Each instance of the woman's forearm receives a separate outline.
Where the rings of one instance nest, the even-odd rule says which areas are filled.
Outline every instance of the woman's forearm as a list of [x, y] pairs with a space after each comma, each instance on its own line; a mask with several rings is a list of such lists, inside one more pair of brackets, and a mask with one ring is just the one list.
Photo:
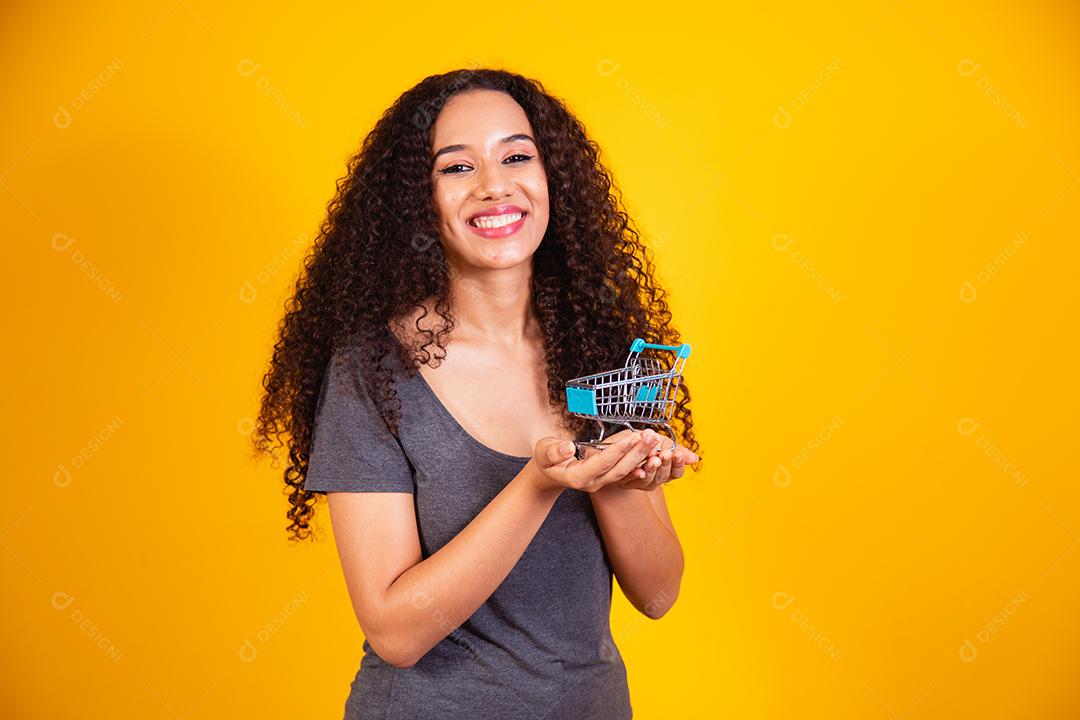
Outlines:
[[678, 595], [684, 564], [684, 556], [677, 536], [668, 528], [657, 514], [645, 491], [610, 485], [592, 494], [593, 507], [604, 539], [605, 547], [620, 588], [635, 607], [650, 618], [659, 618], [673, 605]]
[[489, 598], [514, 567], [544, 521], [562, 490], [544, 490], [530, 477], [529, 473], [541, 473], [531, 459], [525, 466], [460, 533], [433, 554], [402, 573], [386, 591], [380, 615], [380, 637], [382, 644], [393, 648], [397, 665], [412, 665], [470, 616]]

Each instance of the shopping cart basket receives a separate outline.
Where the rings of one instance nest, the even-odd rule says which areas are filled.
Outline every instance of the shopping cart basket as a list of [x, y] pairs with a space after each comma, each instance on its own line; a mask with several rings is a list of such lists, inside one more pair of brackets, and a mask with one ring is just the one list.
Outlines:
[[[632, 430], [637, 430], [632, 423], [656, 425], [664, 428], [673, 441], [672, 450], [677, 446], [677, 440], [670, 423], [675, 407], [675, 399], [685, 363], [691, 352], [691, 346], [685, 343], [675, 346], [647, 343], [641, 338], [635, 338], [631, 345], [623, 368], [572, 379], [566, 383], [566, 397], [569, 412], [573, 415], [594, 420], [600, 426], [600, 437], [594, 440], [576, 442], [579, 458], [581, 446], [602, 449], [611, 443], [604, 441], [606, 430], [605, 423], [623, 425]], [[641, 356], [644, 349], [668, 351], [676, 354], [670, 365], [664, 364], [658, 358]]]

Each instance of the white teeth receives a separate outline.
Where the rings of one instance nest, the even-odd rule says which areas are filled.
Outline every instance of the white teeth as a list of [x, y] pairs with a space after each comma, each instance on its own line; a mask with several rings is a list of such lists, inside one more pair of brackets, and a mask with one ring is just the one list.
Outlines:
[[496, 216], [482, 216], [469, 222], [476, 227], [488, 229], [501, 227], [518, 221], [524, 215], [521, 213], [509, 213]]

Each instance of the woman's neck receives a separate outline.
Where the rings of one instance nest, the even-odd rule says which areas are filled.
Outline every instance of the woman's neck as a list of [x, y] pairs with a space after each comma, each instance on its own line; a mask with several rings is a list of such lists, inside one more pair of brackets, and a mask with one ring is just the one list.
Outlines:
[[530, 261], [515, 267], [495, 270], [455, 269], [450, 274], [451, 298], [455, 316], [455, 327], [452, 334], [464, 338], [501, 345], [520, 345], [535, 338], [538, 327], [532, 303], [532, 270]]

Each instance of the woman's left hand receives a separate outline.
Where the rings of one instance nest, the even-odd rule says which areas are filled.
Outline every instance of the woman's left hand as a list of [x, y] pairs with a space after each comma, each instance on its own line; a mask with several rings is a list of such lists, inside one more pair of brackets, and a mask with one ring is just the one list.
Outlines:
[[[682, 477], [685, 471], [685, 466], [698, 461], [699, 457], [687, 448], [679, 446], [673, 450], [669, 448], [659, 452], [654, 449], [646, 458], [643, 464], [626, 475], [624, 479], [611, 484], [608, 488], [635, 489], [648, 492], [656, 489], [668, 481]], [[668, 444], [668, 439], [652, 430], [648, 429], [643, 431], [647, 443], [659, 439], [658, 448]], [[626, 430], [607, 438], [617, 443], [615, 438], [631, 431]]]

